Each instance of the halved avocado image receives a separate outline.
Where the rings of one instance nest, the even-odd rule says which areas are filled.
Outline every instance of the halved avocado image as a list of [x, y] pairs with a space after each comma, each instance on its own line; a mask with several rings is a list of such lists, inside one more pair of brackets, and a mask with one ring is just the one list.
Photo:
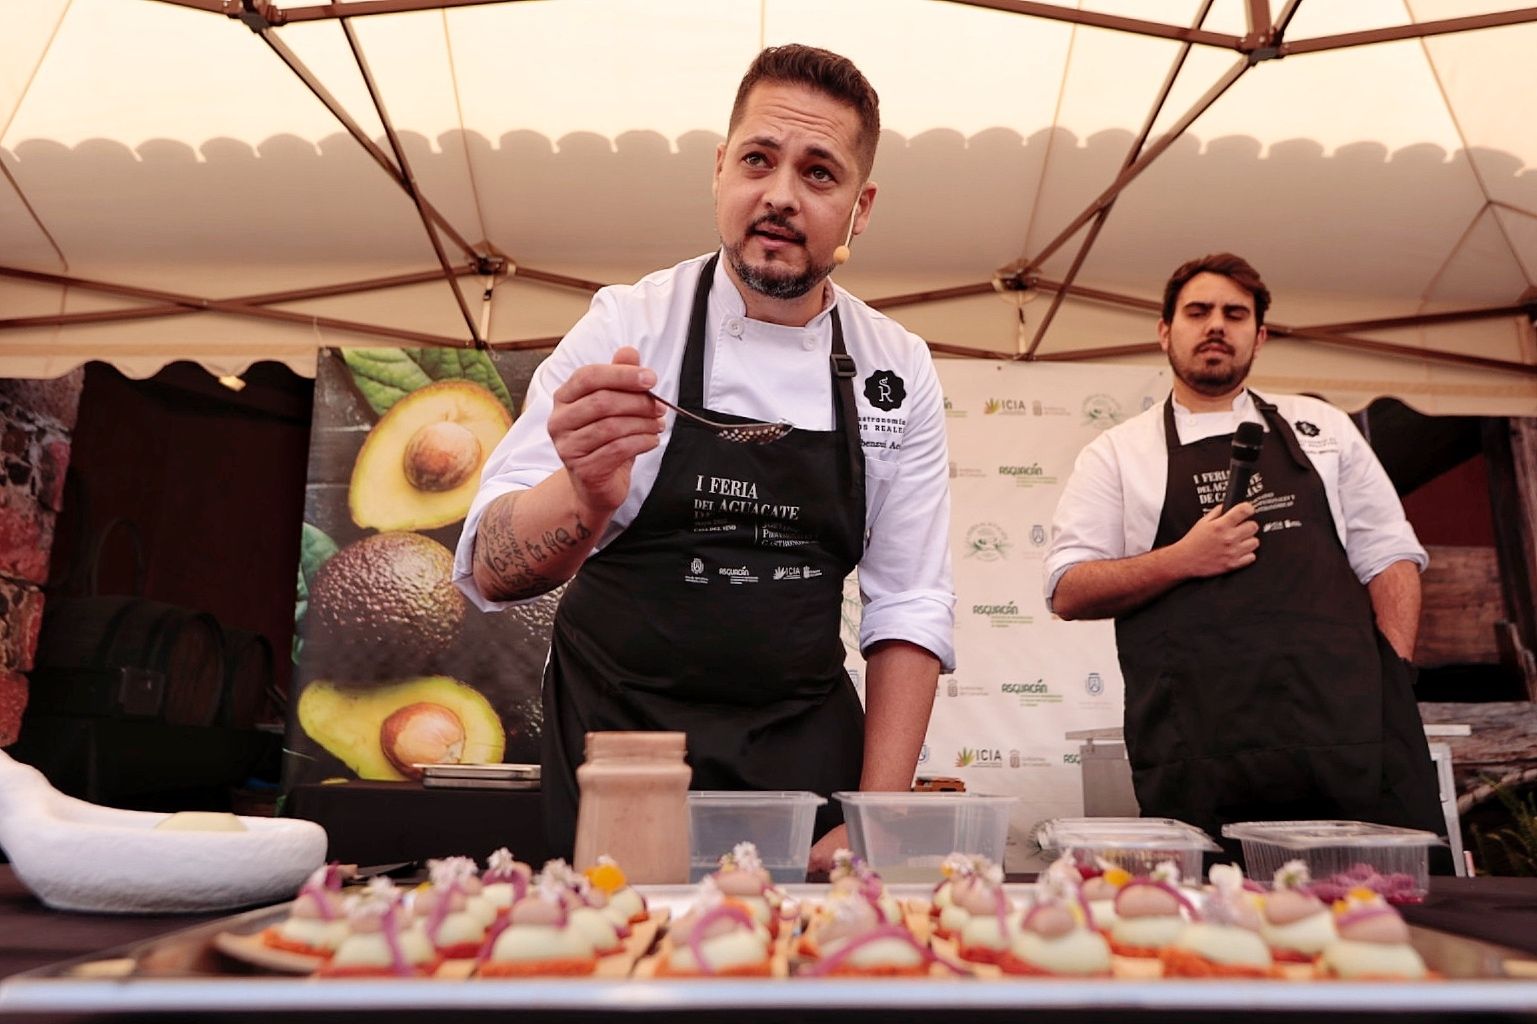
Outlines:
[[467, 601], [451, 581], [453, 556], [440, 542], [420, 534], [396, 531], [370, 535], [340, 549], [321, 566], [310, 589], [308, 612], [322, 628], [343, 644], [386, 658], [416, 659], [433, 657], [451, 645], [458, 637], [466, 615]]
[[355, 772], [360, 779], [391, 780], [421, 777], [416, 763], [494, 763], [502, 761], [506, 738], [501, 720], [485, 696], [471, 686], [447, 676], [431, 676], [366, 687], [355, 687], [323, 680], [313, 681], [301, 694], [297, 708], [298, 723], [305, 733]]
[[511, 415], [499, 399], [483, 386], [467, 380], [450, 378], [417, 389], [395, 403], [368, 434], [354, 463], [348, 495], [350, 513], [357, 525], [382, 530], [430, 530], [464, 519], [474, 496], [485, 459], [511, 426]]

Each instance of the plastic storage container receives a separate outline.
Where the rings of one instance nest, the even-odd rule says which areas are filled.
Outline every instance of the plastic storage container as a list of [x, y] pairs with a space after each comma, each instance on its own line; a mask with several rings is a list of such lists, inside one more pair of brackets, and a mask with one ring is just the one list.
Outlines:
[[1428, 888], [1429, 847], [1444, 842], [1432, 832], [1352, 821], [1318, 820], [1238, 823], [1223, 826], [1223, 836], [1240, 840], [1247, 874], [1258, 882], [1270, 884], [1277, 869], [1290, 860], [1301, 860], [1307, 864], [1312, 880], [1310, 888], [1318, 897], [1327, 901], [1337, 899], [1353, 888], [1370, 888], [1392, 903], [1415, 903], [1423, 901]]
[[1057, 856], [1070, 849], [1079, 868], [1087, 874], [1098, 873], [1106, 863], [1119, 867], [1134, 875], [1147, 876], [1162, 861], [1171, 861], [1179, 868], [1181, 879], [1198, 885], [1202, 877], [1202, 857], [1205, 852], [1220, 852], [1221, 847], [1201, 829], [1175, 819], [1157, 818], [1108, 817], [1104, 818], [1059, 818], [1040, 823], [1033, 837], [1045, 852]]
[[752, 842], [775, 883], [804, 883], [817, 808], [827, 803], [825, 798], [807, 791], [693, 791], [688, 794], [690, 826], [690, 881], [696, 881], [717, 868], [720, 857], [743, 841]]
[[832, 795], [843, 804], [852, 849], [890, 882], [939, 882], [941, 862], [952, 852], [982, 855], [1002, 865], [1011, 810], [1018, 797], [954, 792], [836, 792]]

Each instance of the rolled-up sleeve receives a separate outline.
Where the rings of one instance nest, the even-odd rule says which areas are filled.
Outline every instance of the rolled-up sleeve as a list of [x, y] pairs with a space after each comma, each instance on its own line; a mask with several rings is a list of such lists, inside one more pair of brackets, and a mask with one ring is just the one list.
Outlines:
[[1102, 435], [1079, 452], [1072, 473], [1063, 490], [1053, 518], [1050, 546], [1043, 562], [1044, 594], [1048, 610], [1061, 575], [1078, 563], [1126, 557], [1126, 499], [1116, 451], [1108, 436]]
[[954, 590], [949, 544], [950, 505], [947, 444], [942, 397], [937, 377], [925, 351], [912, 389], [914, 415], [909, 419], [900, 450], [892, 460], [866, 459], [867, 542], [858, 572], [863, 608], [859, 645], [863, 651], [882, 640], [899, 639], [922, 647], [938, 657], [943, 672], [954, 671]]
[[1428, 563], [1428, 556], [1407, 519], [1395, 488], [1375, 454], [1349, 418], [1341, 415], [1341, 447], [1338, 488], [1339, 512], [1344, 524], [1346, 554], [1352, 569], [1362, 583], [1366, 583], [1398, 560], [1413, 562], [1422, 571]]

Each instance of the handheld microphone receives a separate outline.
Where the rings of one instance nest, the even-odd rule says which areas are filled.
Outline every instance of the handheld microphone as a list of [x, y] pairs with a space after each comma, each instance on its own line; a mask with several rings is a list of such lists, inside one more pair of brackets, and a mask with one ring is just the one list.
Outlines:
[[1250, 421], [1239, 424], [1233, 438], [1226, 494], [1221, 506], [1224, 514], [1244, 499], [1251, 481], [1255, 473], [1265, 434], [1263, 427], [1258, 423]]
[[854, 225], [859, 209], [857, 199], [851, 214], [845, 242], [834, 249], [833, 259], [836, 264], [841, 265], [847, 262], [851, 256], [850, 244], [852, 239]]

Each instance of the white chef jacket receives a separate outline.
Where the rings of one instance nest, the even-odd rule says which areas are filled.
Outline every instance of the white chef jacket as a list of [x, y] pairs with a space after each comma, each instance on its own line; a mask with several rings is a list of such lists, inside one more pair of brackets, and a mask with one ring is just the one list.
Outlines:
[[[888, 638], [909, 641], [935, 654], [946, 672], [954, 670], [954, 590], [948, 544], [949, 520], [948, 459], [942, 392], [924, 341], [834, 284], [846, 348], [859, 370], [853, 382], [865, 462], [867, 543], [857, 571], [864, 604], [860, 634], [861, 649]], [[634, 285], [605, 287], [594, 296], [592, 306], [533, 375], [522, 414], [487, 460], [456, 551], [453, 579], [475, 605], [489, 611], [509, 605], [484, 599], [473, 581], [471, 559], [479, 518], [488, 503], [504, 493], [532, 487], [562, 467], [546, 427], [555, 392], [581, 365], [610, 362], [619, 346], [637, 347], [641, 364], [657, 373], [656, 394], [676, 401], [694, 290], [707, 254], [645, 277]], [[766, 421], [787, 420], [810, 431], [835, 429], [831, 367], [831, 302], [803, 328], [749, 320], [743, 299], [726, 272], [723, 258], [715, 269], [706, 325], [704, 400], [708, 409]], [[632, 523], [655, 482], [676, 414], [668, 411], [659, 447], [635, 459], [629, 493], [593, 549], [600, 550]], [[865, 392], [867, 379], [877, 370], [893, 371], [906, 392], [899, 406], [879, 409]]]
[[[1152, 549], [1165, 498], [1168, 458], [1163, 426], [1163, 402], [1157, 403], [1133, 419], [1102, 434], [1081, 451], [1055, 512], [1051, 544], [1044, 563], [1047, 606], [1064, 571], [1080, 562], [1131, 557]], [[1285, 394], [1260, 396], [1274, 403], [1322, 480], [1337, 533], [1353, 570], [1364, 585], [1395, 561], [1409, 560], [1424, 568], [1429, 558], [1406, 519], [1394, 487], [1372, 450], [1346, 414], [1320, 399]], [[1246, 390], [1236, 397], [1231, 410], [1196, 413], [1174, 402], [1175, 425], [1181, 445], [1234, 432], [1240, 422], [1253, 421], [1268, 426]]]

